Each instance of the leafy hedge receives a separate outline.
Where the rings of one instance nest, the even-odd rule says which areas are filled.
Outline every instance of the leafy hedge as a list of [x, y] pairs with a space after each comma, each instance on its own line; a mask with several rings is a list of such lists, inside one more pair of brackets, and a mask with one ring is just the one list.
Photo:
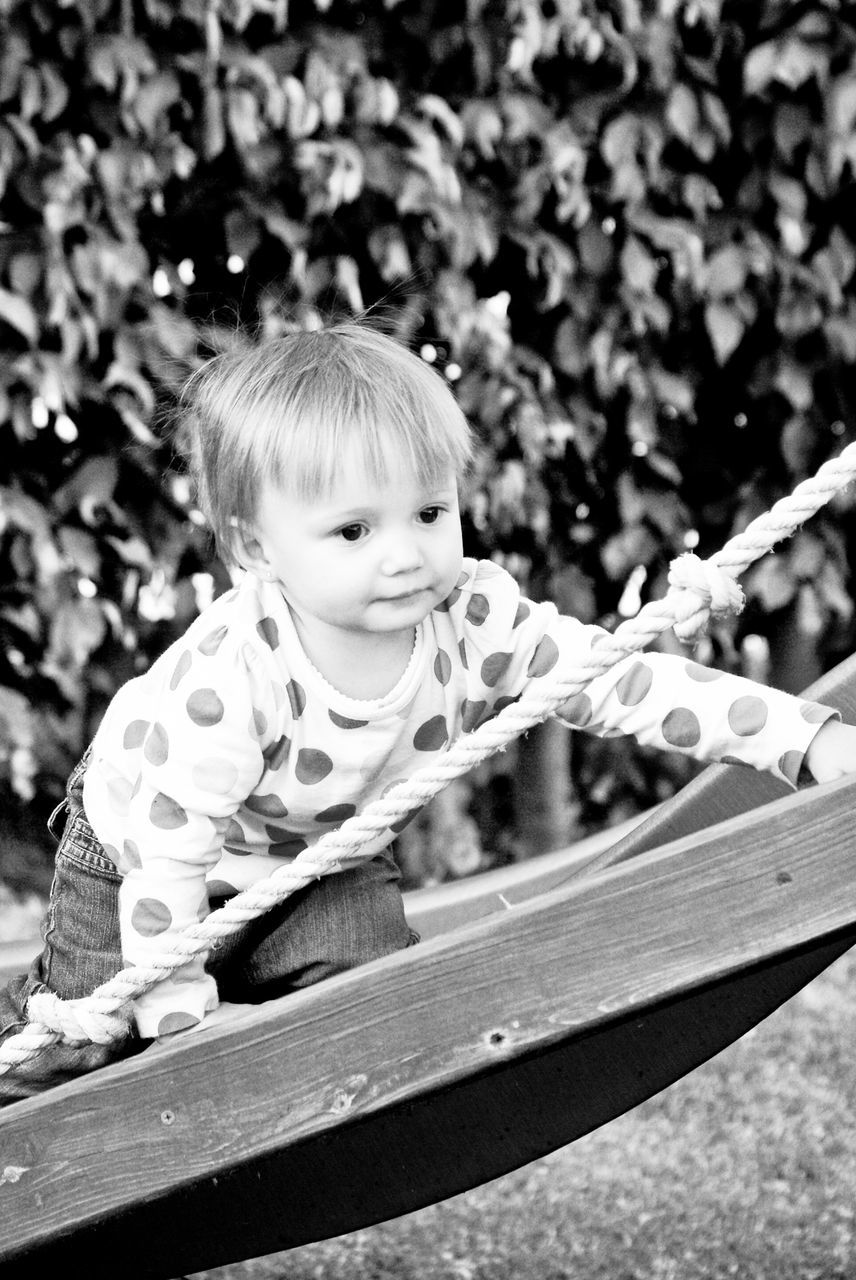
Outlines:
[[[689, 545], [705, 553], [850, 438], [856, 388], [853, 207], [856, 164], [856, 36], [844, 2], [690, 0], [57, 0], [0, 0], [0, 414], [6, 474], [0, 486], [0, 770], [7, 823], [43, 818], [116, 684], [138, 671], [224, 581], [160, 425], [178, 382], [211, 345], [230, 341], [237, 323], [272, 331], [378, 305], [394, 329], [446, 373], [484, 441], [468, 504], [468, 549], [501, 556], [531, 592], [608, 623], [662, 586], [668, 560]], [[719, 661], [737, 667], [743, 633], [769, 635], [778, 683], [801, 684], [852, 642], [852, 500], [843, 497], [780, 555], [747, 575], [750, 605], [740, 631], [717, 631], [712, 646]], [[650, 802], [681, 777], [681, 769], [618, 742], [574, 746], [582, 824]]]

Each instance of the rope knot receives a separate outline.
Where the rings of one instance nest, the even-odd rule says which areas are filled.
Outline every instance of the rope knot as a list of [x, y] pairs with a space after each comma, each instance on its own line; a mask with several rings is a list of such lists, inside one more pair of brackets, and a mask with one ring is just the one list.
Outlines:
[[730, 573], [712, 560], [704, 560], [689, 551], [671, 562], [668, 577], [670, 588], [669, 597], [674, 603], [676, 616], [673, 629], [680, 639], [687, 643], [693, 643], [704, 634], [709, 615], [722, 616], [740, 612], [746, 600], [740, 585]]
[[90, 999], [64, 1000], [48, 990], [30, 995], [27, 1004], [27, 1016], [31, 1022], [40, 1024], [59, 1034], [64, 1042], [73, 1044], [91, 1042], [102, 1044], [109, 1044], [122, 1039], [128, 1034], [130, 1022], [129, 1016], [122, 1012], [106, 1012], [93, 1007]]

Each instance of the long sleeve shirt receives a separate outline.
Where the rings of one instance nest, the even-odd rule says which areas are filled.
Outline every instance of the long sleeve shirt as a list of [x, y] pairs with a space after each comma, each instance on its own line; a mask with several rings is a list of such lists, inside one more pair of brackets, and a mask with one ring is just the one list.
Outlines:
[[[356, 700], [334, 689], [308, 659], [299, 641], [287, 603], [277, 587], [250, 574], [206, 609], [146, 673], [124, 685], [114, 697], [96, 734], [84, 785], [84, 805], [93, 830], [122, 875], [120, 918], [124, 962], [142, 966], [178, 932], [208, 915], [210, 897], [234, 894], [265, 877], [421, 767], [442, 756], [453, 742], [561, 668], [574, 666], [605, 632], [558, 614], [554, 605], [525, 600], [511, 575], [492, 562], [466, 559], [457, 588], [418, 626], [411, 661], [393, 688], [382, 699]], [[794, 786], [807, 746], [832, 710], [679, 657], [648, 652], [624, 660], [594, 680], [557, 713], [566, 723], [603, 735], [618, 732], [707, 761], [734, 760], [770, 771]], [[197, 958], [136, 1000], [138, 1033], [148, 1038], [194, 1024], [218, 1004], [215, 983]], [[378, 852], [395, 838], [392, 827], [365, 850]]]

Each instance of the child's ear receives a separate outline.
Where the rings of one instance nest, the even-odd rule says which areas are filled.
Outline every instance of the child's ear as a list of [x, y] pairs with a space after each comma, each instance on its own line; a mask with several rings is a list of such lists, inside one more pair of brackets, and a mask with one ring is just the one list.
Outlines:
[[261, 578], [269, 580], [272, 576], [272, 571], [262, 542], [251, 525], [233, 518], [233, 526], [236, 531], [236, 551], [240, 564], [244, 569], [254, 573]]

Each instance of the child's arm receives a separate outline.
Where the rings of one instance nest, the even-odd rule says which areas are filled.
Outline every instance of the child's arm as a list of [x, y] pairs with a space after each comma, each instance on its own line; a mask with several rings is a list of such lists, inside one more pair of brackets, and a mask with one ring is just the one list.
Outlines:
[[[769, 773], [796, 788], [809, 749], [825, 722], [839, 718], [835, 710], [679, 656], [648, 651], [625, 658], [593, 678], [553, 713], [561, 722], [599, 736], [630, 735], [640, 743], [685, 754], [699, 761], [741, 763]], [[514, 698], [522, 697], [562, 671], [575, 673], [608, 635], [603, 629], [557, 613], [556, 605], [523, 599], [515, 581], [496, 564], [465, 561], [465, 574], [448, 603], [450, 622], [458, 627], [467, 687], [461, 716], [465, 733]], [[821, 738], [816, 776], [825, 780], [838, 765], [835, 749], [825, 749]]]
[[819, 730], [808, 747], [805, 756], [805, 765], [817, 783], [829, 782], [856, 772], [856, 728], [837, 721], [827, 721]]

